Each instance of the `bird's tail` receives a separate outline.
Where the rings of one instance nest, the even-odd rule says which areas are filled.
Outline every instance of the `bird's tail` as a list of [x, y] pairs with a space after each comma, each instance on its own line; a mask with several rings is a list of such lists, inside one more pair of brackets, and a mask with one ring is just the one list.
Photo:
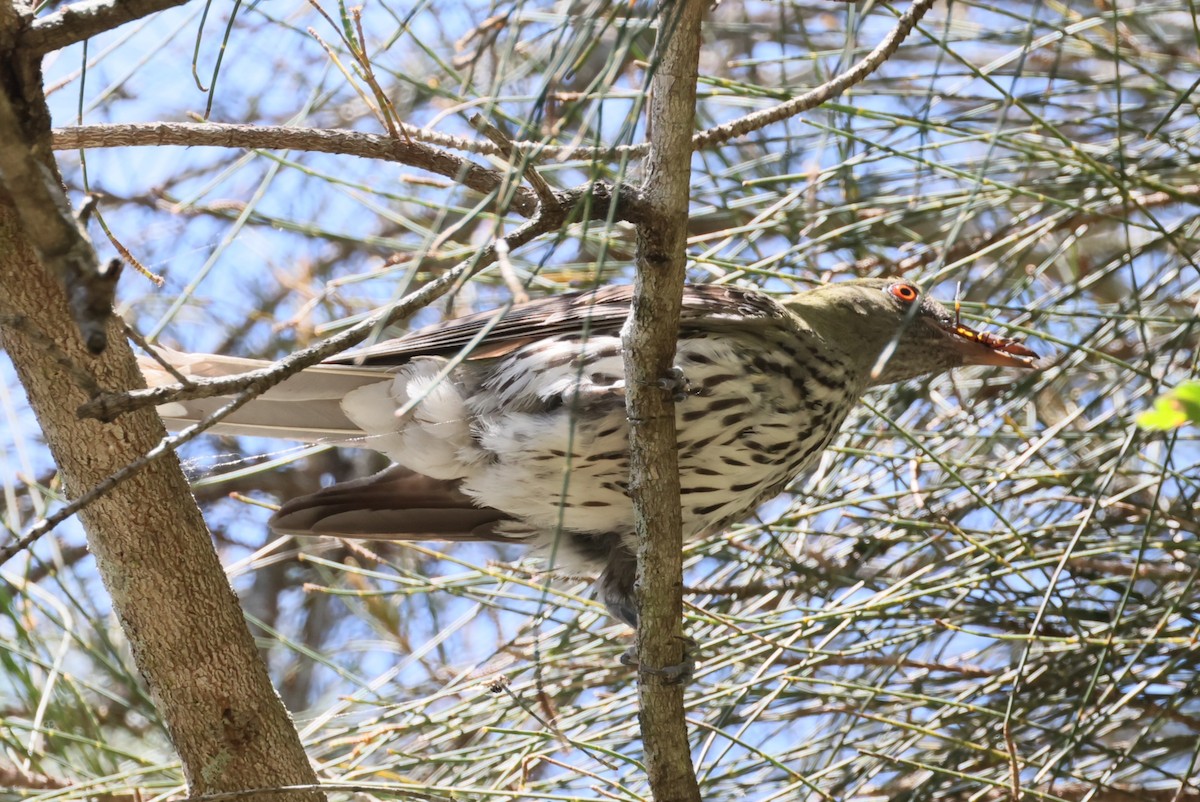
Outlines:
[[[319, 365], [302, 371], [247, 403], [211, 430], [218, 434], [267, 437], [309, 442], [347, 442], [364, 436], [364, 432], [344, 414], [339, 402], [352, 390], [387, 379], [386, 369], [336, 365]], [[208, 354], [190, 354], [156, 346], [156, 355], [187, 379], [200, 379], [230, 376], [267, 367], [268, 361]], [[157, 409], [170, 430], [179, 430], [212, 414], [234, 398], [232, 394], [201, 399], [177, 401], [161, 405]], [[152, 356], [141, 355], [138, 363], [150, 387], [176, 383], [178, 379]]]
[[[477, 506], [460, 488], [457, 480], [432, 478], [396, 465], [372, 476], [336, 484], [286, 502], [269, 524], [277, 533], [312, 536], [326, 535], [362, 539], [519, 542], [528, 537], [511, 517], [495, 509]], [[258, 396], [212, 428], [215, 433], [278, 438], [307, 442], [326, 441], [344, 445], [370, 447], [371, 439], [342, 411], [341, 402], [348, 393], [368, 385], [388, 381], [396, 368], [365, 368], [335, 365], [320, 365], [303, 371]], [[156, 347], [156, 355], [187, 379], [217, 378], [269, 367], [269, 361], [204, 354], [191, 354]], [[230, 395], [171, 402], [157, 408], [170, 429], [180, 429], [210, 415], [234, 397]], [[141, 356], [138, 361], [149, 386], [178, 383], [178, 378], [151, 356]]]
[[520, 542], [525, 536], [513, 530], [511, 517], [495, 509], [476, 506], [470, 497], [459, 490], [457, 482], [427, 477], [395, 464], [375, 475], [336, 484], [286, 502], [271, 520], [270, 526], [275, 533], [311, 536], [323, 535], [361, 539]]

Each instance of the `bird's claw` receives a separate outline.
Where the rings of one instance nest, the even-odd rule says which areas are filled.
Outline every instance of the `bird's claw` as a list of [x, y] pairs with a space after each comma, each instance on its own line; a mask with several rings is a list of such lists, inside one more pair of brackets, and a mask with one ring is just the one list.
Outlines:
[[678, 366], [673, 366], [670, 370], [667, 376], [662, 377], [657, 383], [660, 388], [672, 395], [675, 402], [683, 401], [691, 391], [691, 386], [685, 375], [683, 370]]
[[676, 636], [683, 644], [683, 656], [680, 663], [659, 668], [641, 665], [638, 656], [636, 645], [630, 646], [619, 658], [622, 665], [636, 669], [647, 674], [661, 678], [667, 684], [686, 684], [690, 682], [694, 675], [696, 667], [695, 655], [697, 643], [694, 639], [686, 636]]

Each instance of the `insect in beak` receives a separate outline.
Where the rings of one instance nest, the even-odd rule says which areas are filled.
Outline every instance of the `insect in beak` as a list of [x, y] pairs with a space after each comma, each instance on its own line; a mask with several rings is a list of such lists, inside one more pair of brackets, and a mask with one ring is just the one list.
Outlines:
[[956, 289], [954, 304], [954, 320], [951, 332], [954, 337], [959, 338], [960, 346], [959, 350], [963, 353], [965, 363], [1029, 368], [1034, 367], [1039, 355], [1016, 339], [984, 331], [978, 331], [964, 324], [961, 319], [961, 281]]

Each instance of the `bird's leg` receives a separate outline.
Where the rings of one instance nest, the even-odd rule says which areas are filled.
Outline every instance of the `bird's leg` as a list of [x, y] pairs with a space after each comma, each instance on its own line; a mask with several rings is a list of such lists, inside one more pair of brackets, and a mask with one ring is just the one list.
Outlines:
[[607, 535], [609, 549], [604, 556], [605, 566], [596, 583], [596, 593], [612, 617], [627, 624], [636, 630], [638, 625], [638, 616], [634, 588], [636, 580], [636, 557], [621, 541], [619, 536]]
[[[636, 559], [633, 553], [618, 541], [609, 553], [606, 566], [597, 582], [598, 595], [612, 616], [636, 629], [638, 628], [638, 617], [635, 597]], [[620, 657], [621, 665], [633, 667], [662, 678], [670, 684], [687, 683], [693, 677], [696, 665], [695, 656], [696, 641], [685, 635], [682, 639], [684, 646], [683, 658], [679, 664], [659, 668], [647, 666], [641, 667], [638, 658], [636, 644], [630, 646]]]
[[660, 668], [648, 666], [641, 666], [637, 654], [636, 645], [630, 646], [619, 658], [622, 665], [628, 666], [662, 678], [668, 684], [688, 684], [694, 676], [696, 665], [695, 654], [697, 650], [697, 643], [693, 638], [686, 636], [675, 636], [683, 643], [683, 656], [680, 663]]

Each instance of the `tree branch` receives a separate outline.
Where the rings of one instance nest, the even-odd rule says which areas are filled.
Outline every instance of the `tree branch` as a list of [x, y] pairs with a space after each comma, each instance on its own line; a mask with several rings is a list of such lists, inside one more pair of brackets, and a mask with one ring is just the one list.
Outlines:
[[[138, 146], [210, 146], [236, 148], [286, 149], [337, 154], [402, 163], [452, 179], [482, 194], [487, 194], [500, 188], [505, 182], [504, 174], [478, 165], [466, 159], [418, 142], [350, 131], [288, 127], [176, 122], [87, 126], [74, 128], [56, 129], [52, 132], [55, 149], [99, 148]], [[510, 209], [526, 218], [538, 211], [537, 195], [531, 190], [520, 186], [513, 194]]]
[[185, 4], [186, 0], [81, 0], [38, 19], [21, 36], [21, 47], [27, 53], [39, 56], [84, 40], [132, 21], [166, 9]]
[[643, 743], [651, 790], [657, 802], [700, 800], [699, 791], [691, 761], [681, 684], [663, 679], [662, 668], [681, 665], [686, 659], [682, 629], [682, 528], [673, 389], [664, 388], [663, 381], [673, 374], [685, 271], [692, 149], [701, 24], [707, 0], [666, 0], [659, 6], [659, 25], [653, 60], [648, 115], [650, 147], [642, 189], [653, 219], [638, 226], [635, 288], [631, 314], [622, 333], [627, 381], [626, 401], [630, 427], [630, 492], [638, 541], [637, 561], [639, 689]]
[[[527, 140], [514, 141], [509, 149], [492, 142], [478, 141], [403, 124], [399, 131], [407, 141], [380, 135], [314, 129], [178, 123], [99, 125], [55, 129], [54, 149], [64, 149], [169, 144], [238, 147], [285, 148], [347, 154], [402, 162], [459, 180], [455, 172], [406, 159], [395, 145], [400, 141], [418, 155], [430, 150], [417, 143], [425, 142], [445, 148], [484, 155], [510, 156], [513, 152], [550, 159], [607, 161], [623, 158], [634, 160], [645, 158], [650, 152], [650, 143], [609, 148], [558, 146]], [[917, 0], [899, 19], [895, 27], [871, 52], [844, 72], [796, 98], [694, 134], [691, 146], [694, 151], [716, 146], [811, 109], [839, 95], [877, 70], [896, 50], [936, 0]], [[534, 194], [524, 189], [514, 203], [514, 211], [527, 215], [533, 212]], [[481, 179], [471, 173], [461, 180], [467, 186], [486, 192], [470, 182]], [[463, 161], [476, 170], [488, 172], [485, 168]], [[261, 136], [243, 133], [247, 131], [262, 131]], [[455, 158], [443, 153], [441, 158]]]
[[693, 148], [697, 150], [724, 143], [816, 107], [841, 94], [854, 85], [861, 82], [881, 66], [896, 50], [923, 16], [931, 9], [937, 0], [917, 0], [899, 19], [896, 25], [870, 53], [843, 73], [798, 97], [773, 107], [749, 114], [723, 125], [711, 128], [697, 134], [693, 139]]

